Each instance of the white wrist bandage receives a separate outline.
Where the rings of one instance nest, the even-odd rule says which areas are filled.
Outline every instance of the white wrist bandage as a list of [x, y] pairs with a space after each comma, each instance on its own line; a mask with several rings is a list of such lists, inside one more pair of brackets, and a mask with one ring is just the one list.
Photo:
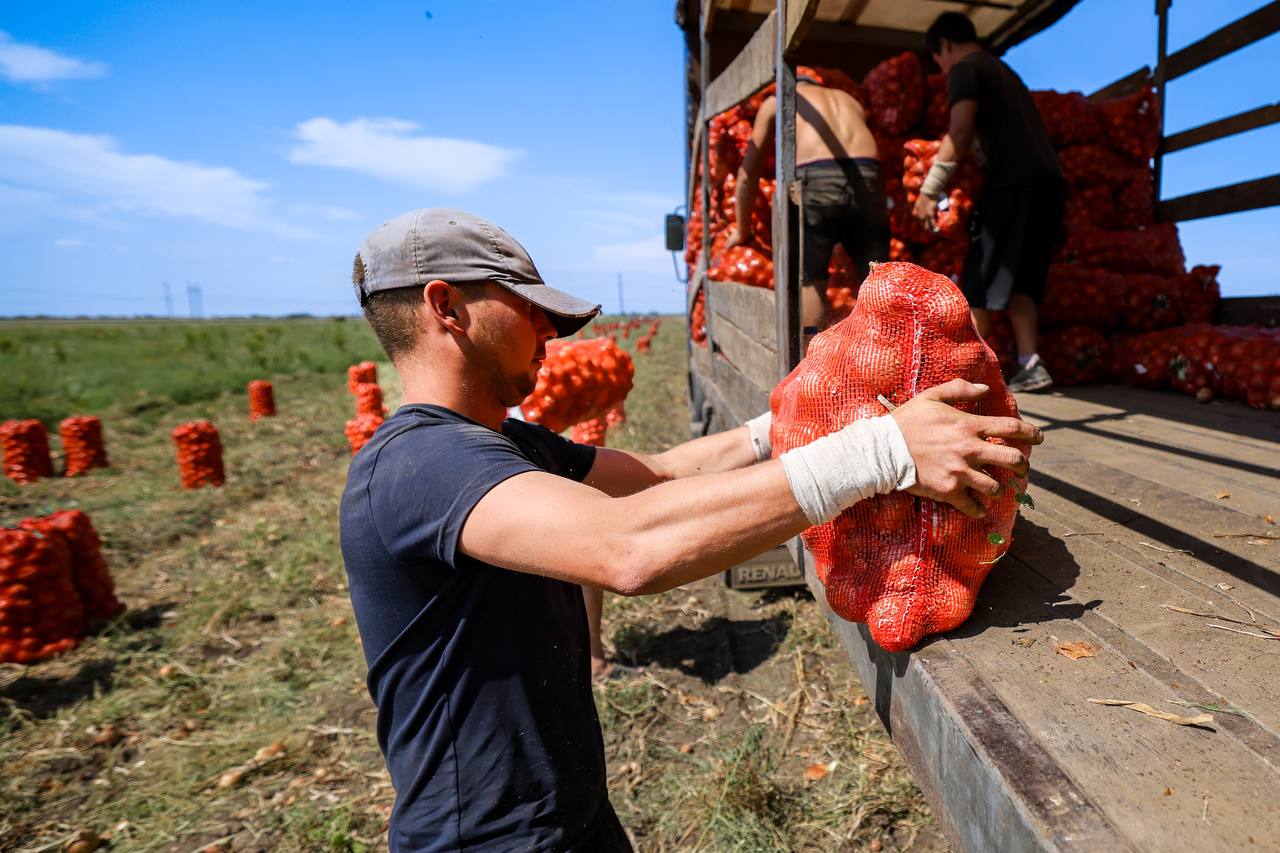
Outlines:
[[876, 495], [909, 488], [916, 483], [916, 469], [899, 426], [891, 415], [855, 422], [834, 433], [780, 455], [795, 498], [809, 521], [815, 525], [831, 520], [853, 504]]
[[772, 454], [770, 439], [770, 434], [772, 419], [771, 412], [767, 412], [748, 421], [745, 424], [757, 463], [769, 459]]
[[930, 169], [921, 187], [920, 194], [936, 199], [946, 194], [946, 187], [952, 175], [958, 167], [958, 163], [954, 161], [935, 160]]

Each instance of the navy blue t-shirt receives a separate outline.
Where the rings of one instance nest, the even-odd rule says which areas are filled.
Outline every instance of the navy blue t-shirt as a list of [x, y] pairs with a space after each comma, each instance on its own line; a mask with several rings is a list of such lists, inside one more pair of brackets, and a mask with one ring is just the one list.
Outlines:
[[503, 569], [469, 558], [458, 549], [461, 530], [472, 509], [492, 487], [517, 474], [540, 470], [581, 481], [594, 461], [595, 448], [573, 443], [540, 426], [507, 419], [499, 433], [441, 406], [408, 404], [386, 421], [353, 460], [341, 504], [341, 546], [368, 668], [368, 687], [378, 710], [377, 734], [397, 795], [388, 833], [392, 851], [483, 850], [574, 850], [597, 846], [603, 822], [621, 831], [607, 797], [603, 742], [591, 689], [588, 631], [580, 586], [544, 577]]

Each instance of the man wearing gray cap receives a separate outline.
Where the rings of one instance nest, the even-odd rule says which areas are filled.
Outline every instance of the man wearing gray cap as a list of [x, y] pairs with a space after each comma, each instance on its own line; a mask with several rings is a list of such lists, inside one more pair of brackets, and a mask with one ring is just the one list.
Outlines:
[[1039, 430], [1017, 419], [973, 417], [945, 404], [977, 398], [987, 389], [958, 380], [925, 392], [884, 417], [864, 420], [771, 460], [768, 414], [737, 430], [699, 439], [653, 456], [577, 445], [540, 426], [504, 418], [532, 390], [548, 340], [577, 332], [599, 308], [546, 285], [523, 248], [501, 229], [467, 212], [416, 210], [387, 222], [368, 237], [355, 260], [353, 281], [366, 316], [402, 379], [404, 403], [353, 459], [341, 505], [341, 545], [378, 716], [377, 733], [398, 796], [388, 831], [392, 851], [626, 851], [631, 846], [608, 800], [602, 737], [591, 690], [587, 623], [579, 584], [629, 595], [656, 593], [723, 571], [878, 493], [905, 489], [979, 515], [982, 509], [968, 490], [991, 495], [997, 484], [979, 469], [994, 464], [1026, 474], [1026, 461], [1018, 450], [985, 442], [986, 436], [1038, 444]]

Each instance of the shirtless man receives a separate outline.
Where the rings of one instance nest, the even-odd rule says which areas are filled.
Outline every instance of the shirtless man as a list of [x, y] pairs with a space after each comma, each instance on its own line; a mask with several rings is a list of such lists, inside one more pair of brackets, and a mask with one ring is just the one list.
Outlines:
[[[854, 264], [854, 274], [859, 282], [867, 275], [869, 262], [887, 260], [890, 234], [883, 179], [874, 138], [867, 127], [863, 107], [845, 91], [821, 86], [812, 78], [798, 74], [796, 98], [796, 173], [801, 195], [804, 230], [802, 269], [802, 325], [809, 336], [827, 324], [826, 288], [829, 262], [836, 243], [842, 243]], [[776, 98], [765, 99], [756, 116], [748, 149], [737, 175], [735, 198], [737, 225], [725, 248], [749, 242], [752, 238], [750, 215], [775, 124]]]

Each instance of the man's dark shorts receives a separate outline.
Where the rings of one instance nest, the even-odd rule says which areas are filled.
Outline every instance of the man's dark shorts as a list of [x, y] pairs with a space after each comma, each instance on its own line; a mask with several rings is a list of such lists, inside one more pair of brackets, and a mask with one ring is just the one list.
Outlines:
[[984, 190], [976, 207], [969, 226], [971, 242], [961, 281], [961, 287], [970, 307], [1005, 311], [1013, 293], [1025, 294], [1039, 304], [1043, 299], [1048, 269], [1059, 234], [1065, 199], [1065, 189], [1061, 181], [1043, 180]]
[[797, 179], [802, 189], [802, 212], [804, 224], [802, 270], [802, 282], [807, 283], [827, 280], [829, 263], [836, 244], [842, 244], [854, 264], [853, 272], [859, 281], [867, 275], [869, 263], [888, 260], [890, 232], [883, 177], [879, 162], [872, 158], [839, 158], [812, 162], [797, 167]]

